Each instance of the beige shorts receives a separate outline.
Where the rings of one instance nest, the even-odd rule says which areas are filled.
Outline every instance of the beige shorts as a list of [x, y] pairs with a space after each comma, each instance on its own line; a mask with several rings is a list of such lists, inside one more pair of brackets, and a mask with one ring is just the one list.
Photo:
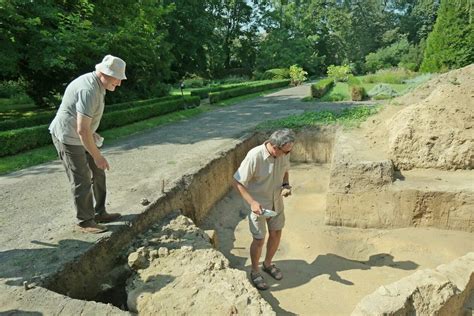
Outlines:
[[279, 212], [276, 216], [268, 218], [263, 216], [259, 216], [254, 213], [251, 210], [248, 216], [249, 220], [249, 225], [250, 231], [253, 236], [253, 238], [258, 239], [264, 239], [266, 235], [267, 229], [268, 224], [268, 230], [272, 231], [275, 230], [282, 230], [284, 226], [285, 222], [285, 216], [284, 211]]

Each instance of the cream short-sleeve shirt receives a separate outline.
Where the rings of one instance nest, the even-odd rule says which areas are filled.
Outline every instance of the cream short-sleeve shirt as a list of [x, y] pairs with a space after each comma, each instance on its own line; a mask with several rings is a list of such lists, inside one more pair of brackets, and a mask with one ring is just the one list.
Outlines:
[[261, 204], [263, 208], [270, 209], [279, 212], [284, 211], [284, 206], [283, 199], [281, 195], [281, 187], [283, 180], [284, 174], [289, 171], [290, 163], [288, 154], [277, 158], [272, 157], [266, 148], [265, 143], [254, 148], [249, 151], [234, 175], [234, 179], [246, 187], [247, 191], [251, 194], [253, 198]]

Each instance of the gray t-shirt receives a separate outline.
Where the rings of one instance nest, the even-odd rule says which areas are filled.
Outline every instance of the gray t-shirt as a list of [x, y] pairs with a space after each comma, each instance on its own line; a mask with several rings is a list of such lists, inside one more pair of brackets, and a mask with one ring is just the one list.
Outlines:
[[91, 126], [92, 132], [95, 132], [99, 126], [104, 110], [104, 100], [106, 92], [95, 72], [91, 72], [78, 77], [69, 84], [66, 89], [60, 106], [55, 117], [49, 127], [50, 133], [56, 137], [62, 143], [70, 145], [82, 145], [77, 130], [77, 112], [92, 119]]

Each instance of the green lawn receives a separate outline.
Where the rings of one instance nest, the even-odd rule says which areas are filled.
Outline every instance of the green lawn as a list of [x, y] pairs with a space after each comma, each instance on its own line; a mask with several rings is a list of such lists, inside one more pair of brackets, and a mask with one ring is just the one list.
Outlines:
[[286, 128], [299, 129], [313, 126], [331, 124], [336, 124], [347, 127], [355, 127], [372, 115], [376, 114], [379, 110], [381, 106], [373, 106], [369, 107], [365, 106], [360, 106], [337, 111], [322, 111], [316, 112], [312, 111], [308, 111], [302, 114], [289, 116], [285, 118], [263, 122], [257, 126], [256, 130], [274, 130], [280, 128]]

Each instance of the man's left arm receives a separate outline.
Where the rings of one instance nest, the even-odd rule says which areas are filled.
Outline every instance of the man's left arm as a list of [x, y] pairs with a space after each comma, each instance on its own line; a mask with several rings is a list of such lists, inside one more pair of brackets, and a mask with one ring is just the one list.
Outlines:
[[285, 197], [291, 195], [291, 186], [289, 183], [289, 173], [287, 170], [284, 174], [283, 181], [281, 187], [281, 195]]

